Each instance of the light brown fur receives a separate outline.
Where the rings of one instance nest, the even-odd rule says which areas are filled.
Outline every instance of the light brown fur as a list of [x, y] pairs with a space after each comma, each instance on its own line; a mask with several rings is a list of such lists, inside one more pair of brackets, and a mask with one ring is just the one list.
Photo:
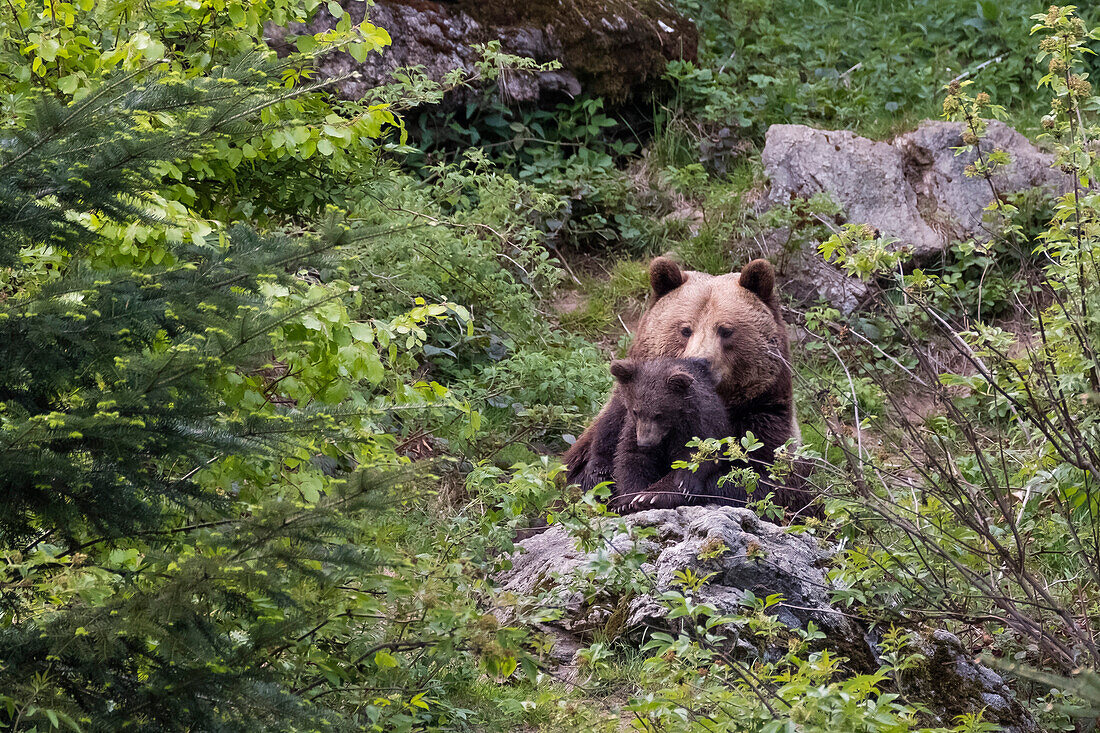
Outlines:
[[[718, 391], [728, 406], [750, 402], [770, 390], [787, 372], [787, 336], [777, 320], [778, 304], [773, 308], [758, 296], [740, 285], [740, 272], [717, 276], [687, 271], [682, 285], [655, 300], [642, 318], [630, 355], [636, 358], [659, 356], [706, 359], [719, 380]], [[722, 339], [718, 327], [729, 328], [731, 335]], [[691, 336], [683, 336], [684, 327], [691, 329]]]

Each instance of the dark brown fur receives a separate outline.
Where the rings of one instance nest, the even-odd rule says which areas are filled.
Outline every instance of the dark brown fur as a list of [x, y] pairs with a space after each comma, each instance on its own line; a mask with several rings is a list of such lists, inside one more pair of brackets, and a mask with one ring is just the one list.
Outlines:
[[[777, 448], [798, 435], [789, 362], [789, 341], [774, 287], [774, 270], [766, 260], [753, 260], [739, 273], [717, 276], [683, 270], [668, 258], [658, 257], [650, 263], [651, 303], [641, 321], [629, 355], [633, 358], [669, 357], [706, 359], [718, 381], [717, 392], [726, 408], [734, 438], [751, 431], [764, 446], [750, 455], [752, 466], [764, 477]], [[568, 466], [568, 480], [587, 491], [600, 482], [612, 479], [615, 450], [625, 413], [618, 386], [602, 412], [562, 458]], [[761, 486], [776, 492], [776, 500], [792, 511], [802, 511], [813, 497], [795, 487]]]
[[659, 358], [643, 360], [623, 360], [612, 363], [611, 370], [617, 381], [618, 393], [625, 410], [614, 460], [614, 482], [610, 508], [621, 513], [651, 508], [672, 508], [688, 504], [709, 503], [744, 505], [747, 497], [743, 490], [731, 483], [718, 488], [717, 481], [725, 466], [715, 461], [705, 462], [695, 471], [671, 468], [673, 462], [689, 460], [693, 451], [685, 445], [693, 438], [724, 438], [730, 436], [730, 425], [724, 406], [716, 392], [716, 383], [705, 360]]

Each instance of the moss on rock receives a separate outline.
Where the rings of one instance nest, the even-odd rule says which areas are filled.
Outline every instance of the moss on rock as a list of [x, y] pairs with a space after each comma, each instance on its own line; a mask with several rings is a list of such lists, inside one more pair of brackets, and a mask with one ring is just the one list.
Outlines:
[[575, 75], [586, 92], [606, 97], [612, 101], [622, 101], [637, 86], [660, 76], [669, 60], [680, 59], [695, 61], [697, 57], [698, 34], [694, 24], [663, 0], [499, 0], [495, 2], [462, 0], [455, 5], [486, 28], [494, 30], [506, 45], [509, 29], [531, 27], [544, 31], [552, 43], [561, 48], [557, 56], [564, 68]]
[[[558, 60], [563, 68], [535, 75], [510, 75], [502, 86], [501, 96], [510, 101], [526, 103], [556, 101], [585, 92], [619, 103], [643, 86], [659, 78], [670, 59], [697, 59], [698, 32], [692, 21], [679, 14], [667, 0], [461, 0], [446, 3], [432, 0], [379, 0], [369, 10], [370, 21], [388, 30], [393, 38], [392, 46], [360, 63], [344, 52], [332, 53], [317, 65], [322, 74], [329, 77], [355, 75], [338, 83], [335, 89], [345, 98], [360, 98], [371, 89], [387, 82], [395, 69], [418, 65], [436, 81], [455, 68], [473, 71], [477, 58], [472, 45], [499, 39], [503, 51], [543, 62]], [[337, 24], [324, 5], [308, 24], [268, 28], [268, 41], [280, 54], [291, 51], [291, 34], [320, 32]], [[339, 0], [354, 22], [361, 22], [368, 10], [358, 0]], [[469, 102], [469, 90], [451, 96], [451, 103]]]

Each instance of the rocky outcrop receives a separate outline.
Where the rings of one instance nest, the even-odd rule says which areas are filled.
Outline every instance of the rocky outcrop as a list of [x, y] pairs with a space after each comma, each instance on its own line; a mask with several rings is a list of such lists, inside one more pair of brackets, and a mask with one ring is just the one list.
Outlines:
[[[675, 577], [686, 570], [709, 579], [694, 593], [694, 602], [712, 604], [721, 615], [745, 613], [743, 602], [748, 591], [760, 600], [776, 593], [784, 600], [768, 611], [789, 627], [804, 628], [811, 622], [826, 634], [825, 646], [848, 659], [850, 667], [870, 673], [880, 666], [874, 638], [852, 613], [831, 606], [831, 587], [825, 569], [837, 549], [807, 533], [791, 533], [744, 508], [691, 506], [672, 510], [649, 510], [628, 516], [627, 527], [653, 529], [652, 535], [638, 540], [623, 532], [590, 552], [579, 549], [575, 538], [559, 525], [520, 542], [509, 569], [498, 578], [501, 606], [544, 617], [540, 628], [555, 640], [552, 655], [566, 673], [577, 664], [576, 654], [598, 633], [623, 636], [648, 628], [675, 630], [678, 622], [667, 619], [667, 608], [660, 600], [662, 593], [676, 588]], [[985, 719], [1004, 723], [1011, 732], [1030, 733], [1038, 729], [1000, 676], [967, 656], [958, 638], [937, 629], [921, 637], [918, 650], [927, 661], [906, 675], [905, 688], [908, 700], [921, 703], [946, 723], [952, 716], [986, 708]], [[608, 581], [610, 566], [634, 552], [645, 556], [640, 566], [644, 588], [623, 589]], [[742, 658], [782, 656], [786, 648], [778, 638], [774, 648], [758, 646], [752, 633], [738, 628], [731, 635]]]
[[[360, 63], [344, 52], [331, 54], [319, 62], [320, 75], [328, 78], [354, 73], [355, 77], [338, 83], [335, 88], [343, 98], [360, 99], [368, 90], [391, 82], [395, 69], [421, 65], [428, 76], [437, 81], [456, 68], [472, 73], [479, 56], [471, 46], [498, 39], [503, 51], [543, 62], [560, 61], [562, 69], [535, 74], [505, 73], [497, 87], [504, 102], [558, 101], [584, 92], [620, 102], [644, 84], [659, 78], [669, 59], [696, 60], [698, 33], [693, 23], [679, 14], [667, 0], [460, 0], [451, 3], [429, 0], [378, 0], [369, 10], [369, 21], [391, 33], [392, 46]], [[335, 27], [336, 21], [323, 4], [308, 25], [294, 24], [288, 29], [268, 28], [269, 43], [281, 52], [290, 50], [288, 35], [316, 33]], [[355, 23], [363, 21], [368, 5], [357, 0], [339, 0]], [[448, 103], [466, 102], [472, 93], [468, 90], [447, 96]]]
[[[637, 550], [648, 556], [641, 569], [651, 583], [648, 592], [618, 599], [625, 603], [582, 590], [582, 576], [598, 561], [600, 552], [588, 553], [577, 550], [574, 539], [559, 525], [522, 542], [509, 570], [500, 580], [503, 592], [561, 608], [563, 616], [549, 625], [552, 630], [566, 637], [581, 637], [595, 630], [606, 630], [611, 617], [618, 614], [615, 624], [620, 631], [652, 626], [668, 629], [665, 606], [659, 600], [662, 593], [673, 588], [675, 574], [690, 569], [699, 576], [712, 575], [696, 594], [696, 601], [713, 604], [721, 613], [738, 613], [747, 590], [760, 599], [777, 593], [786, 600], [771, 610], [788, 626], [804, 628], [811, 621], [826, 633], [831, 642], [866, 667], [874, 662], [861, 628], [829, 603], [829, 586], [823, 569], [833, 552], [808, 534], [788, 533], [744, 508], [691, 506], [670, 510], [648, 510], [631, 515], [627, 521], [634, 527], [653, 527], [655, 536], [638, 541]], [[607, 549], [613, 554], [623, 555], [634, 549], [633, 540], [624, 533], [611, 540]]]
[[[988, 240], [982, 221], [983, 210], [994, 198], [988, 181], [965, 176], [965, 168], [977, 158], [975, 152], [956, 153], [963, 144], [961, 123], [924, 121], [916, 130], [886, 142], [877, 142], [846, 131], [824, 131], [801, 125], [774, 125], [768, 130], [762, 160], [771, 185], [763, 205], [771, 207], [824, 192], [843, 208], [848, 222], [869, 224], [911, 251], [916, 262], [926, 262], [943, 252], [949, 242], [967, 239]], [[993, 183], [1000, 194], [1041, 187], [1060, 192], [1067, 184], [1066, 176], [1050, 166], [1054, 158], [1034, 147], [1024, 136], [999, 121], [990, 121], [982, 147], [986, 151], [1001, 149], [1008, 153], [1013, 163], [996, 173]], [[785, 274], [799, 299], [823, 299], [848, 312], [859, 303], [864, 287], [848, 279], [821, 261], [812, 244], [793, 256]]]
[[925, 222], [920, 215], [916, 195], [905, 175], [905, 161], [900, 151], [891, 143], [871, 141], [848, 131], [824, 131], [801, 125], [773, 125], [767, 132], [762, 159], [770, 184], [769, 203], [783, 204], [793, 198], [807, 198], [825, 191], [844, 209], [850, 221], [871, 224], [887, 235], [898, 237], [920, 254], [938, 251], [944, 244], [944, 237]]

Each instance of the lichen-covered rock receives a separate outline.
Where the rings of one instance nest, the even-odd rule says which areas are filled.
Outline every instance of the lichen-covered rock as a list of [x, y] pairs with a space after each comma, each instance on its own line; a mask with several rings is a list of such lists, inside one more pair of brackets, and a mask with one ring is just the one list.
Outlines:
[[905, 673], [903, 681], [908, 697], [922, 701], [929, 700], [937, 702], [932, 712], [939, 718], [936, 723], [947, 725], [958, 715], [983, 711], [983, 719], [999, 724], [1003, 733], [1039, 733], [1040, 728], [1000, 675], [975, 660], [973, 654], [968, 654], [959, 638], [945, 630], [934, 630], [922, 637], [911, 651], [920, 652], [926, 658], [921, 664]]
[[602, 554], [622, 555], [634, 549], [634, 541], [624, 533], [612, 539], [608, 547], [593, 553], [580, 552], [564, 528], [556, 526], [521, 543], [509, 571], [499, 578], [502, 592], [559, 608], [563, 615], [546, 626], [560, 637], [575, 637], [605, 627], [617, 608], [622, 617], [618, 625], [625, 630], [647, 627], [668, 628], [665, 606], [659, 600], [661, 594], [674, 588], [675, 574], [687, 570], [711, 578], [696, 592], [696, 601], [713, 604], [722, 614], [742, 612], [745, 590], [762, 599], [776, 593], [786, 599], [771, 610], [787, 626], [803, 628], [811, 621], [826, 634], [830, 647], [850, 658], [856, 667], [874, 668], [873, 654], [861, 628], [848, 615], [833, 608], [829, 601], [830, 587], [823, 568], [834, 552], [811, 535], [790, 533], [742, 508], [694, 506], [675, 509], [642, 511], [627, 518], [630, 526], [655, 528], [655, 536], [640, 541], [637, 549], [648, 557], [641, 569], [650, 581], [649, 591], [624, 598], [621, 606], [613, 599], [603, 599], [598, 605], [590, 602], [594, 595], [583, 592], [585, 574], [602, 561]]
[[[917, 264], [942, 254], [950, 242], [968, 239], [987, 240], [989, 235], [982, 223], [983, 210], [994, 198], [987, 180], [965, 176], [965, 169], [977, 158], [974, 152], [956, 154], [962, 143], [963, 124], [929, 121], [889, 142], [877, 142], [846, 131], [824, 131], [801, 125], [774, 125], [768, 130], [762, 158], [770, 189], [761, 206], [768, 208], [824, 192], [843, 208], [848, 222], [869, 224], [911, 251]], [[1002, 194], [1040, 187], [1056, 193], [1064, 191], [1069, 179], [1051, 166], [1054, 158], [1033, 146], [1025, 137], [1001, 122], [991, 120], [981, 147], [988, 152], [996, 148], [1007, 152], [1012, 162], [993, 176], [996, 190]], [[867, 288], [822, 261], [813, 243], [791, 256], [782, 271], [782, 289], [800, 301], [824, 300], [848, 313], [862, 302]], [[763, 242], [785, 239], [764, 235]]]
[[[429, 77], [438, 81], [457, 68], [472, 73], [478, 56], [471, 46], [499, 39], [503, 51], [545, 62], [559, 60], [562, 69], [532, 74], [505, 74], [498, 87], [503, 102], [556, 101], [585, 92], [620, 102], [638, 87], [659, 77], [669, 59], [696, 60], [698, 36], [694, 23], [680, 15], [668, 0], [459, 0], [450, 3], [429, 0], [379, 0], [369, 10], [370, 22], [389, 31], [393, 45], [360, 64], [343, 52], [328, 55], [318, 64], [322, 76], [329, 78], [355, 72], [357, 77], [337, 83], [336, 90], [347, 99], [360, 98], [370, 89], [390, 82], [394, 69], [421, 65]], [[308, 25], [293, 25], [290, 29], [268, 28], [269, 43], [280, 52], [289, 50], [289, 35], [318, 32], [335, 27], [336, 21], [323, 5]], [[367, 5], [357, 0], [339, 0], [356, 24], [363, 20]], [[467, 101], [469, 90], [448, 96], [451, 103]]]
[[[710, 576], [694, 595], [695, 602], [712, 604], [721, 614], [739, 614], [747, 590], [759, 599], [778, 593], [785, 600], [768, 611], [788, 626], [804, 628], [811, 622], [826, 634], [825, 647], [849, 660], [849, 666], [871, 674], [881, 666], [874, 637], [849, 610], [841, 611], [830, 604], [831, 586], [824, 569], [837, 549], [806, 533], [792, 533], [742, 508], [694, 506], [641, 512], [625, 518], [628, 527], [654, 529], [653, 535], [638, 540], [623, 532], [589, 552], [579, 550], [575, 538], [558, 525], [519, 543], [508, 570], [498, 577], [501, 616], [508, 617], [515, 609], [544, 616], [540, 628], [555, 640], [551, 654], [567, 677], [576, 670], [577, 654], [599, 632], [625, 633], [646, 628], [675, 631], [680, 621], [669, 621], [660, 594], [676, 588], [676, 574], [689, 570], [699, 577]], [[900, 690], [908, 702], [921, 704], [939, 724], [950, 725], [955, 716], [985, 709], [984, 719], [998, 723], [1009, 733], [1039, 733], [1033, 718], [998, 674], [973, 659], [955, 636], [941, 629], [914, 635], [917, 641], [906, 652], [924, 655], [917, 665], [904, 673]], [[640, 567], [646, 579], [644, 590], [624, 591], [609, 580], [616, 559], [636, 553], [646, 556]], [[780, 640], [775, 648], [760, 648], [750, 643], [750, 634], [735, 634], [740, 653], [777, 658], [787, 650]]]
[[932, 228], [921, 218], [916, 194], [905, 175], [905, 160], [901, 152], [890, 143], [873, 141], [848, 131], [824, 131], [801, 125], [773, 125], [767, 132], [762, 159], [770, 184], [769, 203], [782, 204], [793, 198], [807, 198], [825, 191], [843, 208], [849, 221], [870, 224], [885, 234], [899, 239], [919, 256], [940, 251], [945, 243], [944, 235]]

